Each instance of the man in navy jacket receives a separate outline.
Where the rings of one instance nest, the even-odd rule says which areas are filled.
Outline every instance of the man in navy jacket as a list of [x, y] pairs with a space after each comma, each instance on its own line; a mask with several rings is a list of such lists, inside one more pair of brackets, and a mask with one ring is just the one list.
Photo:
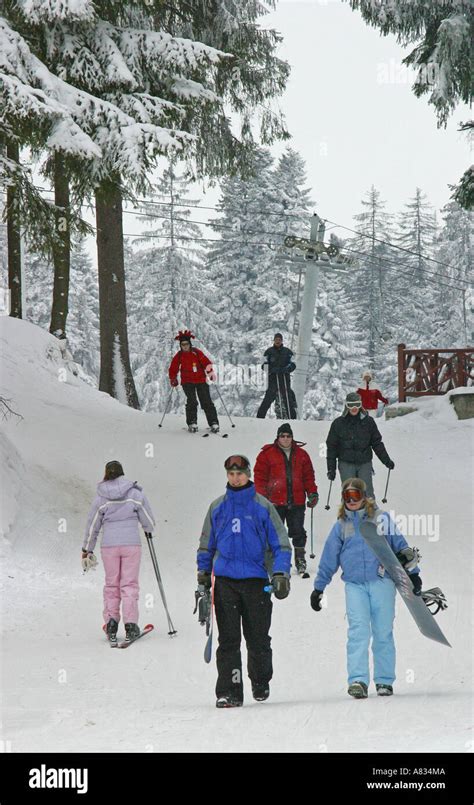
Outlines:
[[273, 671], [270, 630], [272, 609], [271, 595], [263, 589], [268, 585], [270, 575], [275, 596], [280, 599], [288, 597], [290, 587], [291, 549], [287, 532], [273, 504], [256, 492], [254, 485], [250, 480], [250, 463], [244, 455], [232, 455], [224, 462], [228, 480], [226, 493], [212, 502], [205, 519], [197, 555], [198, 583], [210, 589], [212, 570], [214, 574], [214, 605], [219, 634], [219, 646], [216, 654], [218, 674], [216, 687], [217, 707], [234, 707], [243, 705], [242, 663], [240, 650], [241, 626], [247, 644], [248, 672], [254, 697], [258, 702], [267, 699]]

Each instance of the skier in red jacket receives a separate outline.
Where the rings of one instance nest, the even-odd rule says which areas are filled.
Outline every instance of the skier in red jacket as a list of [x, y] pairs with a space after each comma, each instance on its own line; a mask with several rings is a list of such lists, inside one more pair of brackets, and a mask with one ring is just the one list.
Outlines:
[[313, 508], [319, 500], [312, 462], [308, 454], [303, 448], [304, 443], [295, 441], [289, 422], [278, 427], [277, 436], [274, 442], [263, 447], [258, 455], [254, 469], [255, 489], [274, 504], [283, 522], [287, 524], [288, 531], [295, 550], [295, 564], [298, 573], [302, 574], [306, 571], [305, 548], [307, 537], [304, 524], [306, 495], [308, 508]]
[[206, 416], [208, 424], [212, 432], [217, 433], [219, 429], [219, 423], [216, 409], [211, 399], [207, 379], [215, 382], [216, 376], [211, 361], [202, 351], [192, 346], [191, 339], [195, 337], [190, 330], [179, 331], [175, 339], [180, 341], [180, 349], [171, 362], [169, 369], [169, 378], [172, 386], [177, 386], [179, 382], [177, 376], [179, 371], [181, 376], [181, 384], [186, 396], [186, 422], [190, 432], [198, 431], [197, 420], [197, 396]]
[[380, 390], [376, 387], [372, 388], [369, 387], [373, 377], [371, 372], [367, 370], [363, 373], [362, 378], [365, 384], [365, 388], [358, 388], [357, 392], [360, 396], [362, 400], [362, 407], [373, 416], [375, 416], [378, 408], [378, 401], [380, 401], [387, 405], [389, 404], [389, 400], [382, 395]]

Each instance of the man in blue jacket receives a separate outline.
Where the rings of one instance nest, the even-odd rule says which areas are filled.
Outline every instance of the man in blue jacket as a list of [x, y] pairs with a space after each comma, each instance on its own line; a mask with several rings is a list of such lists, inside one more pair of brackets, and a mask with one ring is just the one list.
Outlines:
[[226, 492], [212, 503], [205, 518], [197, 555], [198, 584], [211, 588], [211, 571], [214, 573], [214, 605], [219, 634], [219, 644], [216, 654], [218, 674], [216, 692], [218, 708], [237, 707], [243, 704], [242, 662], [240, 649], [241, 627], [246, 641], [248, 657], [248, 674], [252, 684], [253, 697], [258, 701], [265, 701], [269, 695], [269, 683], [273, 675], [270, 630], [272, 609], [271, 595], [264, 590], [270, 574], [275, 598], [287, 598], [290, 589], [291, 549], [287, 532], [273, 504], [255, 491], [254, 485], [250, 480], [250, 463], [244, 455], [232, 455], [225, 462], [228, 483]]

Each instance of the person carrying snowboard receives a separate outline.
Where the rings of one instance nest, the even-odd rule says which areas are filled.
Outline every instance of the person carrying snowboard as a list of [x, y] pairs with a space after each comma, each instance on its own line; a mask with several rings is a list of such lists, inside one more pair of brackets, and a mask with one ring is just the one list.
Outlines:
[[217, 708], [242, 707], [244, 696], [240, 645], [242, 629], [247, 646], [248, 670], [254, 700], [263, 701], [269, 698], [269, 684], [273, 674], [270, 630], [272, 610], [271, 595], [263, 589], [268, 585], [270, 575], [275, 597], [282, 600], [288, 596], [290, 589], [291, 549], [287, 533], [275, 508], [267, 499], [258, 493], [250, 479], [251, 470], [248, 458], [242, 455], [231, 455], [223, 463], [227, 474], [227, 491], [211, 503], [204, 522], [197, 555], [198, 584], [209, 590], [214, 575], [214, 606], [219, 635], [219, 643], [216, 655], [218, 675], [216, 687]]
[[389, 456], [383, 443], [381, 435], [374, 420], [369, 416], [363, 407], [361, 398], [358, 393], [349, 393], [346, 398], [343, 414], [332, 422], [326, 442], [327, 448], [327, 477], [332, 481], [336, 478], [336, 460], [342, 482], [351, 477], [361, 477], [366, 484], [369, 497], [374, 497], [372, 456], [374, 451], [380, 460], [388, 469], [393, 470], [395, 465]]
[[361, 398], [363, 408], [371, 415], [376, 416], [378, 408], [378, 402], [380, 401], [385, 405], [389, 405], [389, 399], [382, 396], [380, 389], [374, 386], [370, 389], [370, 384], [373, 379], [373, 374], [368, 370], [363, 373], [362, 378], [364, 382], [364, 388], [358, 388], [357, 392]]
[[[319, 612], [324, 591], [340, 566], [342, 570], [342, 579], [345, 583], [346, 614], [348, 622], [347, 655], [348, 693], [355, 698], [367, 698], [370, 680], [369, 665], [369, 644], [372, 636], [372, 646], [374, 677], [377, 695], [382, 696], [392, 695], [395, 676], [395, 647], [393, 635], [396, 588], [394, 583], [360, 533], [360, 526], [363, 521], [374, 522], [377, 526], [378, 532], [384, 535], [391, 549], [403, 562], [405, 549], [410, 550], [404, 537], [397, 529], [388, 513], [377, 509], [374, 500], [367, 497], [366, 485], [361, 478], [349, 478], [342, 485], [342, 500], [337, 519], [326, 540], [321, 557], [310, 600], [312, 609]], [[415, 594], [421, 594], [422, 584], [419, 574], [419, 568], [414, 566], [409, 574]]]
[[288, 422], [279, 427], [275, 441], [262, 447], [255, 464], [254, 473], [256, 491], [261, 494], [273, 503], [282, 520], [287, 525], [289, 536], [293, 543], [295, 555], [295, 565], [298, 573], [303, 575], [306, 571], [305, 548], [307, 537], [304, 527], [305, 504], [311, 509], [318, 503], [319, 497], [312, 463], [308, 454], [303, 448], [305, 443], [293, 440], [293, 432]]
[[296, 419], [296, 399], [291, 386], [290, 373], [294, 371], [296, 366], [292, 360], [293, 352], [288, 348], [283, 346], [283, 337], [281, 333], [275, 333], [273, 346], [267, 349], [264, 354], [265, 361], [261, 367], [268, 366], [268, 385], [266, 393], [257, 413], [257, 418], [265, 418], [272, 403], [276, 401], [280, 417], [285, 409], [289, 419]]
[[106, 464], [104, 477], [97, 487], [97, 494], [88, 516], [82, 551], [82, 563], [84, 572], [96, 566], [97, 561], [93, 552], [100, 530], [103, 529], [101, 552], [105, 572], [104, 603], [103, 615], [107, 635], [111, 643], [116, 643], [121, 605], [127, 640], [135, 638], [141, 633], [138, 626], [139, 572], [141, 553], [141, 544], [138, 526], [140, 522], [146, 533], [152, 534], [155, 523], [149, 502], [138, 484], [125, 478], [121, 462], [113, 460]]
[[216, 381], [216, 376], [211, 361], [202, 351], [192, 346], [191, 340], [195, 337], [190, 330], [180, 331], [175, 338], [180, 344], [180, 349], [173, 358], [168, 370], [171, 386], [178, 386], [178, 371], [180, 375], [182, 388], [186, 396], [186, 423], [190, 432], [197, 432], [197, 409], [198, 405], [197, 398], [205, 414], [210, 430], [214, 433], [219, 432], [219, 421], [215, 406], [210, 396], [210, 392], [207, 380]]

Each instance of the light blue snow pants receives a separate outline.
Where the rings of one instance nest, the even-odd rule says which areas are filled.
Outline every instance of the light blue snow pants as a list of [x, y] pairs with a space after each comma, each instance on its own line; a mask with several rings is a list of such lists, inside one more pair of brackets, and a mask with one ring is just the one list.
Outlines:
[[396, 589], [392, 580], [386, 576], [372, 581], [361, 583], [345, 582], [346, 608], [348, 623], [347, 657], [348, 683], [362, 681], [369, 685], [370, 681], [369, 668], [369, 643], [372, 635], [372, 649], [374, 665], [374, 683], [392, 684], [395, 679], [395, 647], [393, 635], [393, 624], [395, 613], [395, 603]]

